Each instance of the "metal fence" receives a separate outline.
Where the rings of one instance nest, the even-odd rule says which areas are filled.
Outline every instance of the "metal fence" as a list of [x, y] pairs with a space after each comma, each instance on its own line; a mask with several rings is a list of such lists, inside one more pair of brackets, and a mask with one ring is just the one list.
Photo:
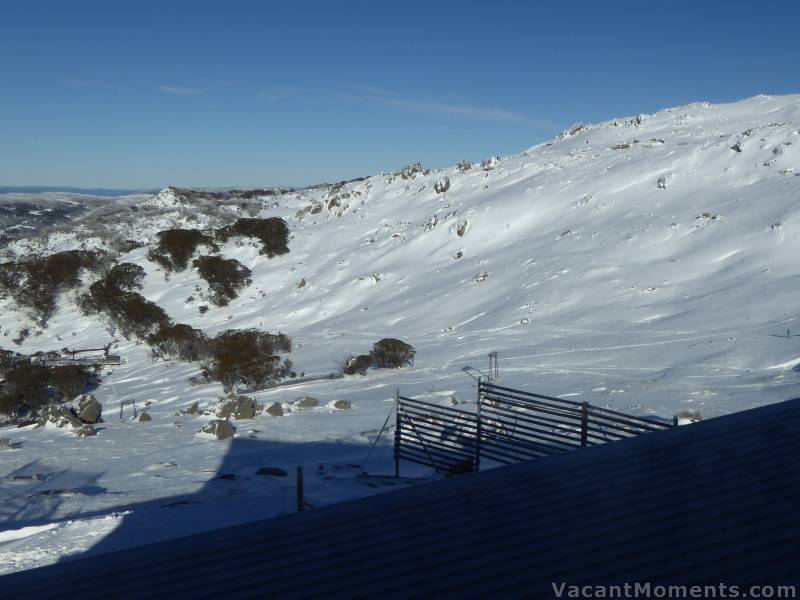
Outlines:
[[670, 428], [674, 425], [591, 405], [587, 402], [577, 402], [513, 389], [480, 380], [478, 386], [478, 401], [476, 414], [397, 395], [396, 405], [395, 454], [395, 471], [399, 475], [399, 463], [401, 459], [433, 467], [439, 472], [453, 474], [479, 470], [482, 459], [507, 464], [558, 454], [570, 450], [622, 439]]
[[477, 442], [478, 418], [474, 414], [413, 399], [399, 396], [398, 393], [396, 406], [395, 453], [395, 474], [399, 476], [399, 460], [402, 459], [432, 467], [442, 473], [455, 474], [477, 470], [479, 457]]

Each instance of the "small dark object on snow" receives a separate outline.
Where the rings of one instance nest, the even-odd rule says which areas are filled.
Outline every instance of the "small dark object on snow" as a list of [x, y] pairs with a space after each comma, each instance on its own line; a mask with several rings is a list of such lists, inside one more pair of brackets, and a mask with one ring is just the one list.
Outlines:
[[279, 468], [273, 467], [261, 467], [257, 472], [258, 475], [272, 476], [279, 477], [285, 477], [289, 474], [284, 470]]

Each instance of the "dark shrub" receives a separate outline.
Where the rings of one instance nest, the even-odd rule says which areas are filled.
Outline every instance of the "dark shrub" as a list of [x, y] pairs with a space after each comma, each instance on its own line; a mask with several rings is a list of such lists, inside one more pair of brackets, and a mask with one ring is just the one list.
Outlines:
[[207, 282], [212, 293], [211, 300], [216, 306], [227, 306], [229, 302], [237, 297], [239, 291], [251, 283], [251, 270], [235, 259], [226, 259], [220, 256], [203, 256], [193, 261], [193, 267], [197, 269], [201, 277]]
[[247, 330], [229, 330], [219, 334], [211, 343], [212, 359], [208, 372], [211, 377], [221, 382], [226, 391], [231, 391], [236, 384], [243, 384], [254, 389], [262, 387], [269, 381], [283, 377], [287, 374], [280, 364], [280, 358], [276, 352], [291, 352], [291, 340], [283, 334], [270, 334], [252, 329]]
[[131, 291], [142, 288], [142, 283], [146, 275], [145, 271], [141, 266], [131, 263], [119, 263], [107, 272], [103, 279], [103, 284], [110, 288], [126, 291]]
[[4, 263], [0, 272], [0, 285], [6, 293], [12, 296], [21, 307], [28, 308], [39, 325], [44, 327], [57, 308], [57, 300], [60, 293], [76, 287], [80, 284], [80, 274], [82, 269], [98, 269], [105, 263], [106, 255], [101, 252], [72, 250], [56, 253], [48, 256], [30, 258], [16, 263], [10, 262]]
[[239, 236], [257, 238], [262, 244], [261, 254], [266, 254], [269, 258], [285, 254], [289, 252], [288, 244], [289, 232], [286, 222], [280, 218], [275, 217], [266, 219], [254, 218], [242, 218], [230, 225], [224, 227], [217, 232], [217, 236], [221, 241], [226, 241], [232, 237]]
[[0, 413], [15, 417], [32, 413], [48, 403], [63, 400], [70, 400], [85, 390], [88, 380], [88, 369], [83, 366], [74, 365], [50, 367], [21, 363], [5, 373], [5, 378], [0, 387]]
[[206, 245], [216, 250], [217, 247], [212, 237], [197, 229], [170, 229], [158, 233], [159, 242], [156, 248], [150, 250], [147, 255], [148, 260], [158, 263], [168, 272], [180, 272], [186, 269], [191, 258], [199, 245]]
[[0, 379], [6, 372], [25, 364], [30, 365], [30, 358], [22, 354], [0, 348]]
[[347, 375], [356, 375], [354, 374], [366, 375], [368, 369], [372, 363], [372, 355], [359, 355], [357, 356], [351, 356], [346, 362], [343, 368], [343, 373]]
[[372, 355], [375, 360], [376, 364], [379, 368], [399, 368], [408, 365], [413, 365], [415, 351], [414, 347], [398, 339], [390, 338], [384, 338], [374, 344]]
[[81, 296], [78, 301], [79, 306], [85, 314], [105, 313], [127, 338], [133, 335], [142, 338], [162, 327], [168, 325], [170, 320], [164, 310], [154, 303], [147, 300], [140, 294], [131, 290], [141, 288], [141, 282], [144, 276], [144, 271], [140, 266], [129, 263], [122, 263], [109, 270], [105, 276], [91, 285], [88, 293]]
[[127, 337], [134, 335], [143, 339], [150, 333], [169, 323], [169, 318], [162, 308], [135, 292], [123, 292], [110, 304], [105, 306], [104, 311], [119, 328], [123, 335]]
[[209, 351], [209, 342], [203, 332], [185, 324], [178, 324], [172, 325], [166, 324], [159, 327], [158, 331], [148, 336], [147, 341], [153, 348], [153, 354], [164, 359], [173, 358], [188, 361], [194, 361], [206, 357]]
[[73, 399], [85, 390], [89, 382], [89, 373], [87, 367], [79, 365], [64, 365], [60, 366], [46, 367], [49, 373], [48, 384], [53, 388], [57, 389], [62, 395], [64, 400], [69, 401]]

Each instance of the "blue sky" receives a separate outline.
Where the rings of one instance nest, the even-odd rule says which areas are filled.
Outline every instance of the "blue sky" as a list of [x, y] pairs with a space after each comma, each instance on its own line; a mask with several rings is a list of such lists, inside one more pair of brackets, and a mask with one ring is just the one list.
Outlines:
[[759, 94], [800, 93], [798, 33], [800, 2], [674, 1], [515, 2], [499, 0], [260, 2], [228, 1], [3, 2], [0, 8], [0, 185], [35, 185], [149, 188], [168, 186], [245, 186], [300, 185], [365, 176], [418, 160], [431, 167], [447, 166], [463, 158], [477, 160], [492, 154], [513, 154], [543, 141], [576, 121], [598, 121], [696, 101], [727, 102]]

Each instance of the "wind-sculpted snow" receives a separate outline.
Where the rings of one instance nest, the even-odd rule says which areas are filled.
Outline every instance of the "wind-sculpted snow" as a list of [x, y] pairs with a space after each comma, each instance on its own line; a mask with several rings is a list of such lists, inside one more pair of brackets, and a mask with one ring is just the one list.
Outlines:
[[[705, 418], [798, 396], [800, 351], [797, 292], [800, 286], [800, 96], [759, 97], [728, 105], [697, 104], [592, 125], [580, 124], [520, 155], [467, 162], [439, 171], [416, 165], [356, 181], [222, 199], [167, 188], [152, 198], [129, 201], [115, 218], [80, 219], [48, 236], [9, 244], [15, 257], [32, 250], [51, 252], [82, 246], [117, 248], [116, 260], [140, 265], [146, 273], [141, 294], [164, 309], [171, 319], [213, 336], [225, 330], [254, 328], [291, 336], [293, 369], [310, 381], [255, 393], [259, 405], [281, 405], [283, 415], [237, 421], [234, 440], [218, 441], [197, 432], [211, 420], [222, 386], [198, 381], [199, 364], [151, 361], [147, 345], [117, 337], [113, 351], [128, 361], [106, 373], [95, 394], [109, 418], [90, 439], [64, 430], [23, 428], [0, 432], [15, 447], [2, 449], [0, 497], [5, 528], [19, 532], [0, 541], [0, 568], [11, 570], [41, 564], [92, 546], [92, 533], [109, 549], [291, 511], [294, 481], [257, 475], [258, 468], [306, 466], [307, 500], [316, 505], [393, 488], [384, 482], [354, 477], [391, 408], [395, 391], [468, 410], [475, 401], [475, 379], [486, 369], [488, 352], [498, 350], [500, 379], [505, 385], [589, 402], [636, 414], [670, 417], [679, 411], [699, 411]], [[161, 230], [180, 229], [216, 230], [243, 218], [282, 218], [289, 227], [288, 253], [266, 257], [258, 239], [234, 236], [219, 244], [218, 256], [236, 260], [249, 270], [251, 283], [224, 307], [203, 301], [207, 286], [194, 268], [168, 274], [146, 257]], [[28, 321], [9, 297], [0, 301], [0, 346], [22, 352], [103, 346], [111, 337], [102, 319], [83, 316], [67, 291], [45, 330]], [[384, 337], [404, 340], [416, 349], [413, 366], [333, 379], [325, 378]], [[372, 473], [391, 472], [390, 435], [384, 434], [366, 468]], [[112, 418], [124, 399], [147, 405], [152, 422]], [[26, 325], [31, 334], [17, 345], [12, 341]], [[308, 408], [294, 404], [307, 396], [319, 401]], [[51, 489], [79, 490], [73, 494], [38, 494]], [[351, 410], [333, 409], [337, 400], [349, 400]], [[431, 474], [404, 464], [404, 474]], [[127, 250], [119, 240], [145, 246]], [[196, 400], [198, 412], [185, 412]]]

